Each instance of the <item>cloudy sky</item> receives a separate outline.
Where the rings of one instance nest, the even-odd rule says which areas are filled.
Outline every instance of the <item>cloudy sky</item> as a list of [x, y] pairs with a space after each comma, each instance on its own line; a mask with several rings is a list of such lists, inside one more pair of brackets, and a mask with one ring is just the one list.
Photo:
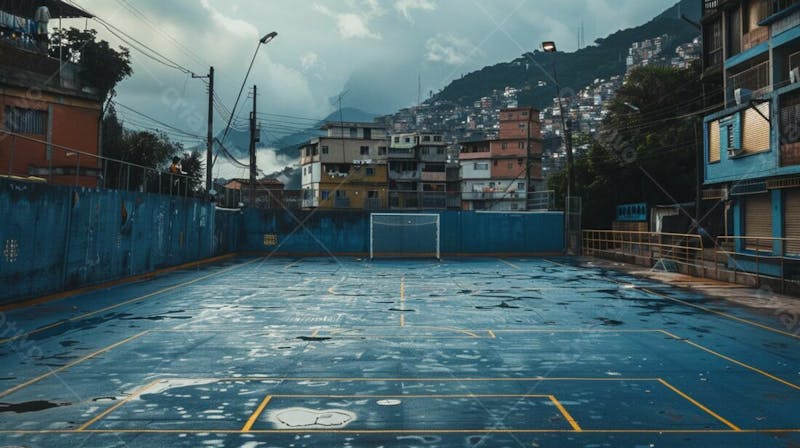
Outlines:
[[[259, 84], [259, 111], [296, 117], [322, 118], [335, 109], [331, 98], [346, 90], [342, 105], [382, 114], [417, 103], [418, 77], [422, 79], [423, 95], [440, 89], [463, 74], [497, 62], [507, 61], [535, 48], [543, 40], [556, 40], [561, 50], [576, 50], [578, 29], [583, 21], [587, 43], [617, 30], [643, 23], [673, 4], [674, 0], [324, 0], [71, 0], [150, 47], [198, 74], [207, 72], [209, 64], [217, 67], [217, 93], [227, 107], [231, 108], [260, 36], [274, 30], [280, 35], [260, 51], [249, 84]], [[132, 50], [135, 75], [120, 86], [118, 101], [192, 133], [204, 134], [206, 108], [204, 84]], [[276, 117], [274, 123], [266, 122], [267, 130], [275, 133], [296, 127], [302, 119]], [[107, 41], [120, 42], [94, 21], [89, 22]], [[83, 20], [69, 25], [83, 27]], [[225, 127], [217, 116], [218, 128]]]

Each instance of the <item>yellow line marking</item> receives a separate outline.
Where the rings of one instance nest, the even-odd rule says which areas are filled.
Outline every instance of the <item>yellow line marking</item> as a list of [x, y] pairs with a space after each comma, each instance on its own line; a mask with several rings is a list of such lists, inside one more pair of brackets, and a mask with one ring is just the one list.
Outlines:
[[149, 331], [144, 331], [142, 332], [99, 350], [92, 353], [65, 365], [51, 370], [47, 373], [38, 376], [19, 385], [15, 386], [0, 393], [0, 398], [7, 396], [29, 386], [84, 362], [96, 356], [112, 350], [118, 347], [143, 336], [149, 333]]
[[749, 325], [796, 339], [800, 339], [800, 335], [780, 330], [763, 324], [739, 317], [723, 312], [714, 310], [701, 305], [695, 304], [645, 288], [638, 288], [644, 292], [664, 298], [681, 304], [732, 320]]
[[[574, 429], [507, 429], [484, 428], [480, 429], [398, 429], [374, 430], [364, 429], [342, 430], [251, 430], [247, 434], [344, 434], [349, 435], [368, 434], [441, 434], [482, 433], [526, 434], [538, 433], [543, 434], [576, 433]], [[59, 429], [49, 430], [0, 430], [0, 434], [14, 434], [18, 435], [35, 434], [193, 434], [245, 434], [240, 430], [212, 429], [123, 429], [87, 430], [83, 431]], [[738, 431], [723, 429], [714, 430], [706, 429], [582, 429], [580, 433], [587, 434], [656, 434], [660, 433], [681, 434], [765, 434], [800, 433], [800, 428], [776, 429], [745, 429]]]
[[312, 339], [313, 337], [317, 337], [319, 335], [320, 331], [319, 329], [315, 329], [311, 334]]
[[576, 421], [571, 415], [557, 399], [554, 395], [549, 395], [548, 397], [550, 400], [557, 408], [573, 429], [573, 430], [581, 433], [582, 429]]
[[273, 395], [272, 398], [290, 398], [294, 399], [301, 398], [314, 398], [337, 399], [362, 398], [379, 399], [391, 399], [393, 398], [400, 399], [404, 398], [409, 399], [435, 399], [458, 398], [550, 398], [550, 395], [538, 394], [444, 394], [414, 395], [321, 395], [299, 394], [290, 394], [288, 395]]
[[495, 333], [491, 330], [487, 330], [487, 332], [489, 336], [491, 339], [495, 339], [497, 338]]
[[250, 417], [242, 428], [241, 432], [250, 432], [253, 426], [258, 418], [263, 412], [266, 407], [271, 400], [273, 396], [266, 396], [254, 412]]
[[498, 259], [498, 260], [507, 265], [515, 269], [520, 270], [522, 269], [518, 266], [514, 264], [503, 259]]
[[250, 376], [252, 377], [210, 378], [191, 378], [191, 379], [214, 380], [221, 382], [256, 382], [260, 381], [281, 382], [297, 382], [316, 381], [339, 382], [516, 382], [566, 381], [609, 382], [633, 381], [648, 382], [657, 382], [659, 378], [613, 377], [538, 377], [518, 378], [514, 377], [508, 378], [483, 378], [479, 377], [457, 378], [448, 377], [434, 378], [422, 378], [402, 377], [398, 378], [384, 377], [284, 377]]
[[[719, 311], [700, 305], [689, 302], [654, 291], [644, 287], [635, 287], [644, 292], [690, 307], [697, 309], [748, 325], [796, 339], [800, 339], [800, 335], [788, 332], [763, 324], [733, 315], [725, 312]], [[574, 268], [574, 267], [555, 262], [547, 259], [542, 260], [563, 267]], [[608, 278], [602, 279], [619, 285], [624, 283]]]
[[764, 376], [775, 381], [783, 384], [796, 390], [800, 390], [800, 386], [783, 379], [758, 368], [752, 366], [720, 353], [684, 338], [681, 338], [667, 331], [663, 330], [661, 332], [672, 338], [683, 342], [708, 353], [735, 364]]
[[86, 318], [112, 310], [116, 308], [148, 299], [158, 295], [190, 285], [231, 271], [246, 266], [262, 259], [258, 258], [234, 266], [199, 277], [195, 279], [184, 282], [150, 293], [84, 314], [50, 324], [10, 338], [0, 339], [0, 345], [43, 332], [50, 329], [63, 325], [67, 323], [82, 320]]
[[129, 396], [113, 405], [87, 422], [80, 426], [76, 431], [84, 431], [94, 424], [103, 419], [120, 407], [132, 400], [141, 396], [146, 391], [162, 380], [158, 379], [149, 383], [143, 387], [130, 394]]
[[493, 331], [496, 333], [654, 333], [663, 332], [659, 329], [590, 329], [592, 328], [584, 329], [569, 329], [547, 328], [542, 328], [536, 329], [530, 328], [532, 329], [498, 329]]
[[702, 410], [727, 426], [731, 429], [737, 432], [741, 432], [741, 428], [740, 428], [721, 416], [689, 396], [680, 390], [663, 379], [659, 378], [658, 381], [663, 385], [682, 397]]
[[296, 266], [304, 260], [304, 258], [300, 258], [285, 266], [283, 269], [285, 271], [295, 266]]
[[401, 311], [400, 320], [400, 326], [405, 328], [405, 276], [402, 275], [400, 285], [400, 307]]

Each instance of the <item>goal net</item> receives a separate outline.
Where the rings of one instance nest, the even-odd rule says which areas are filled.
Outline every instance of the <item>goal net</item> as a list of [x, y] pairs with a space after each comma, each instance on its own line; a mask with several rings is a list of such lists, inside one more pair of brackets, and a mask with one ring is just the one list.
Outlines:
[[434, 257], [440, 260], [440, 215], [435, 214], [373, 213], [370, 218], [370, 257], [374, 259], [378, 257], [390, 257], [395, 258], [412, 257], [417, 258]]

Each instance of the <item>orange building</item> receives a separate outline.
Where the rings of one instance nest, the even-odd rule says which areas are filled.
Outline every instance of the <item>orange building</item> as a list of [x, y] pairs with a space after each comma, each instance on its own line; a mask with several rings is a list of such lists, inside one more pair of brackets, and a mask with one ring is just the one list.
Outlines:
[[[99, 153], [102, 100], [95, 89], [82, 84], [79, 77], [80, 67], [49, 57], [45, 48], [24, 34], [12, 33], [0, 37], [0, 137], [0, 175], [41, 180], [53, 183], [95, 187], [102, 175], [101, 164], [97, 158]], [[0, 6], [5, 16], [14, 16], [17, 23], [32, 22], [38, 2], [4, 2]], [[52, 18], [92, 17], [89, 13], [58, 0], [46, 0]]]

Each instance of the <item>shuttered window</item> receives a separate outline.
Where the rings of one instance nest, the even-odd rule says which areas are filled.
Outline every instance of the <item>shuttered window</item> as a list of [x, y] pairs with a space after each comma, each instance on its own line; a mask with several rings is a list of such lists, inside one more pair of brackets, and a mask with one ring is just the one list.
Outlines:
[[3, 125], [4, 128], [13, 132], [32, 135], [47, 135], [47, 123], [48, 115], [47, 111], [30, 109], [26, 109], [10, 106], [5, 106], [4, 110]]
[[709, 134], [709, 150], [708, 157], [709, 163], [714, 163], [720, 161], [720, 123], [718, 119], [709, 123], [708, 136]]
[[800, 256], [800, 190], [790, 190], [785, 193], [784, 208], [784, 230], [787, 240], [785, 246], [785, 254], [792, 256]]
[[773, 237], [772, 228], [772, 212], [770, 196], [769, 194], [752, 195], [746, 199], [744, 203], [744, 213], [745, 243], [746, 249], [750, 250], [771, 251], [772, 247], [772, 243], [768, 239]]
[[754, 153], [766, 151], [770, 150], [770, 122], [763, 117], [770, 117], [770, 103], [767, 102], [754, 106], [757, 110], [751, 107], [743, 111], [743, 122], [742, 149], [744, 153]]

